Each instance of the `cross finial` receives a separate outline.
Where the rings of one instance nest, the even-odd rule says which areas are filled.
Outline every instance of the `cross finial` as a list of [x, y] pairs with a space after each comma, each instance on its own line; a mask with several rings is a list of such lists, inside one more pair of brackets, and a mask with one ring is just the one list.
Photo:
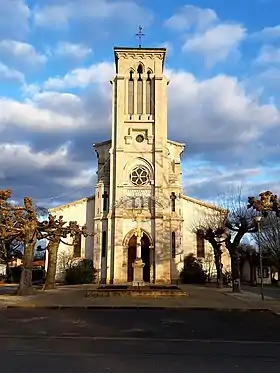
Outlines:
[[143, 29], [141, 25], [139, 27], [138, 33], [134, 35], [138, 37], [139, 43], [139, 48], [143, 47], [142, 46], [142, 37], [146, 35], [142, 32]]

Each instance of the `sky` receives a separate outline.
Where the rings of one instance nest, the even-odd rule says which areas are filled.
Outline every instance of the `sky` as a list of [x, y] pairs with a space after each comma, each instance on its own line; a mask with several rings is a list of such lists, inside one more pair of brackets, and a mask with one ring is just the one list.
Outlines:
[[213, 201], [216, 197], [236, 187], [242, 187], [244, 195], [254, 195], [268, 189], [279, 194], [280, 168], [279, 162], [280, 142], [280, 0], [195, 0], [188, 2], [181, 0], [165, 1], [156, 0], [0, 0], [0, 174], [1, 188], [12, 188], [14, 200], [19, 201], [29, 194], [38, 205], [49, 207], [93, 195], [96, 178], [96, 155], [91, 144], [109, 139], [111, 134], [111, 87], [109, 82], [115, 74], [113, 46], [137, 47], [138, 43], [135, 33], [141, 23], [144, 32], [143, 47], [167, 47], [165, 75], [171, 80], [168, 93], [168, 123], [169, 139], [186, 143], [182, 166], [184, 194], [207, 201]]

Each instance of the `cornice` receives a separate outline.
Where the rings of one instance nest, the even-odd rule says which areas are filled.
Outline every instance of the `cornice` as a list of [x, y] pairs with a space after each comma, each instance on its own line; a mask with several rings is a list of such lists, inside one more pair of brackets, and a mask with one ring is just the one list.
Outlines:
[[116, 57], [119, 59], [131, 59], [129, 58], [136, 59], [148, 59], [153, 60], [157, 58], [158, 59], [163, 60], [165, 55], [164, 52], [152, 52], [152, 51], [148, 53], [146, 51], [145, 53], [141, 52], [134, 52], [120, 51], [116, 51]]

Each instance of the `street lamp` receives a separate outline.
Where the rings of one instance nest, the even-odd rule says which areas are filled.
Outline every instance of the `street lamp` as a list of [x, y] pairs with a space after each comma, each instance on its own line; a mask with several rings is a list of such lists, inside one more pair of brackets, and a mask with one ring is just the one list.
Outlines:
[[262, 300], [264, 300], [264, 296], [263, 281], [263, 258], [262, 253], [261, 236], [261, 224], [260, 224], [262, 220], [262, 216], [258, 216], [254, 218], [257, 223], [258, 233], [258, 243], [260, 262], [260, 269], [261, 287], [261, 296]]

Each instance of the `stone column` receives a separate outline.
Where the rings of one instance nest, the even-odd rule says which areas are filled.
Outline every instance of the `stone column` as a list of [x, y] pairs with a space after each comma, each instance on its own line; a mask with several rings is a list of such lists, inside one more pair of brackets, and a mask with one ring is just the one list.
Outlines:
[[138, 227], [136, 235], [137, 239], [136, 256], [136, 258], [133, 264], [134, 271], [134, 275], [133, 286], [137, 286], [135, 287], [141, 286], [141, 287], [145, 285], [144, 281], [143, 280], [143, 267], [145, 266], [145, 262], [144, 264], [141, 257], [141, 241], [142, 233], [140, 229]]

